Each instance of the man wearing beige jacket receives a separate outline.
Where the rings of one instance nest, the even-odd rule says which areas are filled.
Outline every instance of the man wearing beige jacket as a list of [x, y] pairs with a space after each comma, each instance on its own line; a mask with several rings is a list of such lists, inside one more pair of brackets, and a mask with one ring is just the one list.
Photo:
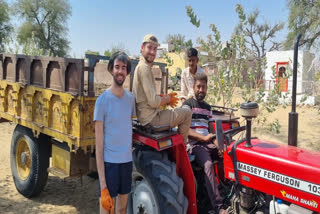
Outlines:
[[152, 63], [153, 63], [157, 53], [157, 49], [159, 45], [157, 38], [151, 34], [147, 34], [144, 38], [142, 43], [141, 50], [142, 55], [138, 64], [135, 69], [133, 83], [133, 89], [132, 91], [136, 98], [136, 102], [137, 116], [139, 121], [144, 127], [149, 125], [159, 130], [167, 128], [172, 128], [178, 126], [178, 131], [182, 135], [185, 144], [187, 144], [188, 132], [190, 127], [192, 114], [191, 110], [179, 108], [171, 110], [161, 110], [160, 106], [166, 105], [170, 105], [173, 107], [177, 102], [177, 97], [170, 95], [157, 95], [156, 90], [154, 77], [152, 71]]

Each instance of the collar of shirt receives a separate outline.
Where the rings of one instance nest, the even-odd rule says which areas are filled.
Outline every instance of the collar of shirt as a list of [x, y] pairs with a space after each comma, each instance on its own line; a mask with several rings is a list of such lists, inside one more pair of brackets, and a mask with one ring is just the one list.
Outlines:
[[[190, 67], [187, 68], [188, 73], [187, 71], [186, 74], [188, 78], [193, 76], [190, 71]], [[202, 71], [201, 70], [201, 69], [199, 65], [197, 65], [197, 69], [195, 74]]]
[[151, 69], [152, 65], [151, 67], [150, 64], [146, 61], [145, 57], [141, 56], [140, 55], [139, 62], [144, 63], [150, 67]]

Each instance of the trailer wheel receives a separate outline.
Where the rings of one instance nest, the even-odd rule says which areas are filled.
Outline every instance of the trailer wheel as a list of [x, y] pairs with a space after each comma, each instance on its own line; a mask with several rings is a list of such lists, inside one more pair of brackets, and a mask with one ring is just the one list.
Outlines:
[[17, 190], [23, 195], [28, 198], [38, 195], [44, 188], [46, 184], [48, 178], [48, 174], [47, 169], [49, 166], [49, 148], [48, 137], [41, 135], [37, 138], [34, 137], [31, 130], [23, 126], [17, 125], [14, 131], [11, 144], [11, 155], [10, 153], [11, 169], [12, 173], [14, 182]]
[[129, 201], [129, 213], [148, 213], [159, 214], [163, 213], [170, 214], [182, 214], [187, 212], [188, 205], [188, 201], [183, 192], [183, 188], [184, 184], [182, 179], [176, 174], [176, 164], [169, 160], [166, 152], [157, 152], [149, 150], [143, 150], [141, 146], [140, 148], [135, 148], [133, 154], [133, 172], [132, 189]]

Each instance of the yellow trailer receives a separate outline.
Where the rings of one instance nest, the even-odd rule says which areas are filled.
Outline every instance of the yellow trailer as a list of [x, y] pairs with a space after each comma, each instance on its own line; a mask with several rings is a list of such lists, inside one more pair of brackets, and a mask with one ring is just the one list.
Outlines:
[[[94, 81], [97, 63], [101, 60], [108, 60], [108, 57], [87, 55], [88, 63], [83, 59], [78, 59], [51, 57], [43, 57], [7, 54], [0, 54], [0, 122], [11, 121], [17, 124], [13, 134], [11, 146], [11, 166], [13, 178], [18, 191], [26, 197], [31, 197], [40, 193], [46, 185], [49, 172], [61, 178], [66, 178], [84, 175], [95, 170], [95, 138], [93, 116], [95, 101], [97, 97], [95, 93]], [[166, 65], [162, 63], [156, 63], [159, 68], [158, 86], [160, 94], [165, 92], [168, 83]], [[138, 61], [132, 59], [133, 71]], [[128, 88], [131, 88], [133, 74], [129, 80]], [[105, 70], [101, 75], [111, 75]]]

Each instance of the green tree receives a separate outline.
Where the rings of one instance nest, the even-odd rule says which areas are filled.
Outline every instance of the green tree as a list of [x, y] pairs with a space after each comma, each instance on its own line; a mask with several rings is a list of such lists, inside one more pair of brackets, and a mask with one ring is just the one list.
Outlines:
[[115, 53], [119, 51], [123, 51], [124, 52], [128, 55], [129, 55], [129, 50], [124, 47], [126, 46], [122, 43], [116, 43], [118, 44], [113, 44], [110, 49], [106, 50], [104, 53], [105, 56], [109, 56], [110, 57]]
[[9, 7], [6, 1], [4, 0], [0, 0], [0, 52], [6, 51], [5, 50], [5, 45], [11, 37], [9, 37], [13, 30], [13, 28], [10, 23], [10, 19], [8, 11], [9, 11]]
[[[234, 96], [237, 89], [246, 84], [243, 77], [243, 73], [248, 71], [248, 61], [251, 57], [251, 51], [246, 40], [248, 36], [245, 30], [235, 31], [225, 46], [221, 39], [220, 33], [215, 25], [210, 24], [211, 33], [204, 38], [201, 34], [197, 41], [203, 50], [213, 57], [216, 69], [214, 74], [210, 73], [208, 74], [210, 81], [208, 88], [208, 95], [207, 99], [210, 104], [219, 104], [225, 106], [239, 106], [239, 103], [235, 103]], [[257, 101], [260, 105], [260, 114], [257, 120], [263, 127], [271, 131], [276, 132], [279, 130], [279, 122], [275, 121], [271, 122], [267, 120], [269, 114], [275, 111], [277, 106], [279, 106], [279, 99], [282, 95], [279, 90], [279, 84], [276, 84], [273, 90], [266, 95], [264, 88], [260, 87], [256, 92], [256, 88], [246, 87], [247, 90], [241, 90], [244, 92], [242, 97], [243, 101]], [[200, 26], [200, 22], [191, 7], [187, 6], [186, 8], [188, 17], [190, 18], [190, 22], [198, 29]], [[236, 11], [238, 13], [239, 21], [238, 27], [247, 25], [248, 21], [241, 6], [237, 4]], [[256, 67], [250, 74], [252, 79], [257, 79], [258, 72]], [[261, 35], [255, 30], [253, 37], [258, 37]], [[241, 102], [239, 99], [235, 102]]]
[[109, 57], [113, 56], [112, 55], [111, 51], [107, 50], [104, 52], [104, 54], [105, 56]]
[[179, 52], [185, 51], [193, 46], [192, 40], [190, 40], [186, 41], [185, 36], [181, 34], [169, 34], [164, 42], [168, 43], [173, 45], [173, 51], [176, 52], [181, 53]]
[[99, 51], [95, 51], [88, 50], [84, 53], [86, 54], [95, 55], [100, 55]]
[[23, 46], [27, 44], [34, 34], [34, 41], [37, 47], [44, 50], [44, 55], [48, 55], [59, 56], [63, 57], [67, 54], [69, 47], [69, 42], [67, 39], [67, 34], [68, 30], [67, 25], [67, 21], [71, 14], [71, 7], [68, 0], [18, 0], [14, 6], [14, 12], [24, 20], [18, 30], [17, 38], [19, 43]]
[[26, 40], [22, 48], [22, 53], [26, 55], [40, 56], [45, 55], [45, 51], [42, 49], [38, 47], [37, 43], [37, 39], [35, 38], [35, 34], [36, 33], [32, 32], [32, 36]]
[[[240, 20], [243, 19], [239, 23], [235, 29], [235, 34], [240, 34], [244, 36], [245, 42], [248, 49], [248, 53], [254, 60], [256, 69], [248, 71], [249, 83], [253, 83], [253, 87], [260, 88], [264, 75], [264, 71], [266, 64], [266, 59], [265, 59], [267, 51], [280, 50], [281, 43], [274, 40], [276, 34], [284, 28], [284, 24], [282, 21], [281, 23], [272, 25], [265, 21], [262, 23], [258, 23], [258, 20], [260, 12], [256, 10], [247, 14], [246, 15], [243, 8], [240, 4], [236, 4], [236, 11]], [[257, 72], [257, 74], [253, 74], [249, 72]]]
[[[242, 35], [233, 34], [229, 42], [229, 46], [223, 46], [224, 42], [221, 41], [220, 33], [214, 23], [210, 25], [211, 34], [207, 35], [205, 40], [200, 34], [200, 36], [197, 41], [199, 43], [202, 50], [208, 52], [208, 55], [212, 56], [217, 67], [217, 72], [213, 75], [209, 73], [211, 84], [209, 84], [208, 93], [209, 102], [213, 104], [222, 103], [223, 106], [234, 106], [232, 96], [242, 79], [242, 73], [246, 67], [247, 55], [247, 51], [244, 38]], [[186, 9], [191, 22], [195, 27], [200, 28], [200, 20], [198, 20], [193, 10], [190, 6], [187, 6]], [[237, 58], [235, 57], [235, 53], [237, 53]], [[244, 22], [243, 18], [241, 21]]]
[[302, 35], [299, 45], [304, 46], [308, 48], [314, 47], [319, 49], [320, 29], [320, 0], [288, 0], [289, 15], [288, 22], [288, 28], [289, 30], [285, 44], [285, 48], [290, 49], [294, 48], [293, 47], [297, 36], [300, 32]]

